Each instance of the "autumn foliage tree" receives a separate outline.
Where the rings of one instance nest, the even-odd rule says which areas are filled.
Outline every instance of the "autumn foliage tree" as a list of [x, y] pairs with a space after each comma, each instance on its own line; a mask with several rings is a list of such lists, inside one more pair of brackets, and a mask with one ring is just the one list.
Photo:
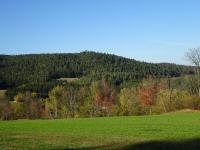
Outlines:
[[65, 88], [62, 86], [57, 86], [53, 88], [49, 93], [49, 98], [47, 99], [46, 100], [45, 106], [45, 110], [47, 118], [57, 118], [61, 117], [61, 112], [63, 108], [63, 104], [65, 100], [63, 99], [66, 97]]
[[12, 119], [13, 117], [13, 111], [9, 102], [7, 98], [4, 94], [0, 94], [0, 119], [5, 120]]
[[42, 113], [41, 114], [42, 110], [42, 105], [41, 101], [37, 98], [37, 94], [36, 93], [26, 92], [24, 93], [18, 93], [14, 98], [14, 104], [13, 104], [15, 115], [18, 118], [22, 118], [33, 119], [40, 118]]
[[70, 117], [74, 118], [78, 114], [79, 104], [79, 100], [78, 96], [79, 90], [73, 87], [55, 86], [49, 93], [49, 98], [47, 99], [46, 100], [45, 106], [45, 110], [47, 118], [65, 118]]
[[113, 115], [111, 114], [115, 111], [115, 107], [114, 109], [116, 102], [116, 91], [110, 87], [110, 85], [108, 83], [105, 79], [102, 79], [99, 84], [96, 92], [95, 99], [95, 104], [97, 109], [103, 114], [100, 115], [109, 115], [107, 116]]
[[150, 112], [151, 115], [151, 108], [156, 102], [157, 94], [159, 91], [159, 85], [155, 80], [153, 77], [149, 77], [148, 79], [143, 81], [138, 91], [138, 95], [142, 104], [146, 107], [149, 108]]
[[136, 88], [131, 87], [129, 88], [124, 88], [120, 90], [119, 97], [119, 115], [138, 115], [142, 114], [141, 107], [141, 101], [140, 103], [139, 99], [137, 95], [137, 91]]

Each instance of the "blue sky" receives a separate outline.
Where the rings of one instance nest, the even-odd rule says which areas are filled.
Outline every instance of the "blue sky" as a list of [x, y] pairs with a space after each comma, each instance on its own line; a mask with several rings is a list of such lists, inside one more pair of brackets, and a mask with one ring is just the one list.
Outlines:
[[200, 0], [0, 0], [0, 54], [21, 54], [30, 53], [79, 52], [84, 50], [88, 50], [111, 53], [139, 60], [151, 62], [171, 62], [181, 64], [188, 64], [184, 58], [184, 54], [190, 48], [196, 47], [200, 46]]

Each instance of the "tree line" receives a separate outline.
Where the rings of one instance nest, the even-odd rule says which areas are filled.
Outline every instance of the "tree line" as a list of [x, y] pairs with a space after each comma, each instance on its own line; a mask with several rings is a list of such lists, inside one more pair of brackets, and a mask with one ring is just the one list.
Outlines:
[[38, 97], [37, 93], [31, 92], [18, 93], [14, 98], [13, 101], [9, 101], [6, 97], [6, 95], [0, 95], [0, 115], [1, 119], [49, 119], [66, 118], [89, 117], [115, 116], [140, 115], [157, 114], [169, 112], [184, 109], [200, 110], [200, 98], [198, 95], [198, 89], [197, 76], [190, 77], [186, 76], [185, 77], [166, 79], [168, 78], [160, 79], [156, 79], [155, 77], [151, 77], [144, 79], [136, 86], [131, 86], [118, 89], [117, 87], [110, 85], [108, 81], [104, 78], [98, 81], [92, 82], [90, 86], [67, 86], [59, 85], [53, 88], [48, 94], [48, 98], [42, 98]]

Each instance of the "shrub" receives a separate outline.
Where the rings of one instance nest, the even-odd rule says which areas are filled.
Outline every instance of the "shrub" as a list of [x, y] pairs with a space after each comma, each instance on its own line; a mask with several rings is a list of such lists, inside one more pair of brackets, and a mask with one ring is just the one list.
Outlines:
[[137, 92], [135, 88], [122, 88], [124, 89], [120, 90], [119, 97], [119, 115], [138, 115], [142, 113], [142, 109], [141, 104], [137, 95]]
[[153, 112], [156, 113], [161, 113], [174, 111], [184, 109], [200, 109], [200, 101], [199, 97], [195, 96], [196, 95], [191, 95], [188, 91], [184, 90], [178, 90], [176, 89], [172, 90], [166, 89], [168, 90], [162, 90], [158, 93], [157, 97], [156, 104], [153, 108]]

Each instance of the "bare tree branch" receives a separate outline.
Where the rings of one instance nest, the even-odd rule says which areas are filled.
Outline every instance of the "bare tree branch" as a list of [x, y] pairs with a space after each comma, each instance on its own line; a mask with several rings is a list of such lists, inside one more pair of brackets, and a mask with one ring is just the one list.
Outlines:
[[189, 49], [189, 52], [186, 53], [186, 57], [188, 60], [189, 61], [195, 65], [197, 66], [197, 71], [198, 79], [197, 83], [198, 81], [199, 93], [199, 98], [200, 96], [200, 47], [198, 47], [196, 48]]
[[189, 52], [186, 53], [186, 57], [188, 60], [189, 61], [195, 65], [199, 67], [200, 67], [200, 47], [196, 48], [189, 49]]

